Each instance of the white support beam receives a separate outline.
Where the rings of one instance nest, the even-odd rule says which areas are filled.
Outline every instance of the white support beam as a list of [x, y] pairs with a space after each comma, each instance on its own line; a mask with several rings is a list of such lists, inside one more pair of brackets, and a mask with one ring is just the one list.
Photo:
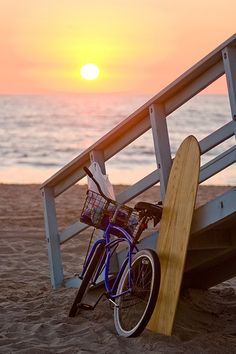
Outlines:
[[155, 170], [145, 177], [131, 186], [127, 189], [119, 194], [117, 197], [117, 201], [120, 203], [125, 203], [131, 200], [159, 182], [160, 182], [160, 175], [159, 170]]
[[170, 171], [172, 163], [171, 157], [171, 153], [166, 118], [163, 106], [158, 104], [152, 104], [149, 109], [152, 132], [156, 157], [157, 166], [159, 170], [160, 176], [160, 184], [162, 200], [164, 200], [166, 190]]
[[78, 222], [75, 223], [71, 225], [65, 229], [61, 232], [60, 233], [60, 243], [62, 244], [70, 239], [76, 235], [87, 229], [88, 227], [87, 225], [78, 221]]
[[54, 188], [54, 197], [57, 197], [73, 185], [79, 180], [80, 180], [85, 176], [85, 172], [82, 170], [82, 166], [89, 166], [89, 158], [86, 158], [88, 159], [83, 162], [85, 163], [82, 162], [80, 168], [79, 166], [77, 170], [75, 170], [68, 175], [61, 179], [61, 180]]
[[236, 162], [236, 146], [234, 146], [224, 152], [201, 167], [199, 179], [199, 183], [201, 183], [211, 177], [228, 167]]
[[93, 162], [97, 162], [99, 165], [103, 174], [105, 175], [106, 173], [106, 169], [105, 164], [103, 151], [101, 150], [94, 150], [92, 151], [91, 151], [90, 155], [90, 159], [91, 163]]
[[226, 46], [228, 47], [224, 48], [222, 52], [224, 65], [225, 69], [226, 78], [228, 89], [230, 103], [232, 115], [232, 119], [236, 120], [236, 47], [234, 46]]
[[200, 76], [193, 76], [192, 80], [186, 85], [183, 81], [182, 86], [179, 87], [177, 92], [164, 101], [165, 105], [165, 109], [166, 115], [168, 115], [177, 109], [186, 102], [190, 99], [208, 86], [224, 74], [224, 67], [222, 61], [218, 61], [211, 66], [207, 68], [198, 75]]
[[223, 228], [222, 223], [228, 219], [226, 218], [233, 218], [236, 214], [236, 202], [235, 204], [236, 196], [236, 188], [233, 188], [222, 195], [195, 210], [192, 223], [191, 230], [191, 237], [199, 235], [199, 238], [202, 233], [211, 228], [216, 226], [220, 223]]
[[216, 146], [233, 136], [235, 131], [236, 131], [236, 121], [232, 120], [231, 121], [215, 131], [200, 141], [199, 143], [201, 151], [201, 155], [207, 152]]
[[[112, 157], [138, 138], [151, 128], [150, 123], [149, 116], [148, 114], [144, 114], [140, 120], [134, 120], [133, 124], [127, 127], [127, 129], [122, 128], [120, 131], [116, 131], [116, 135], [115, 133], [114, 136], [110, 136], [107, 142], [104, 147], [102, 145], [100, 149], [104, 149], [104, 157], [105, 161], [106, 161]], [[117, 128], [119, 127], [118, 125]]]
[[56, 215], [55, 201], [54, 197], [53, 188], [46, 187], [42, 190], [42, 194], [44, 205], [44, 214], [46, 237], [48, 245], [48, 253], [50, 270], [51, 282], [53, 288], [58, 288], [62, 286], [64, 278], [62, 262], [60, 248], [60, 243]]

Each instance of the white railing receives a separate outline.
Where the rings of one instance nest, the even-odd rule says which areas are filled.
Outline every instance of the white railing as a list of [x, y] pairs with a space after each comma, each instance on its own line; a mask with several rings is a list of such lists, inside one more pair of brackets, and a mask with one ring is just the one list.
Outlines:
[[[65, 191], [84, 177], [83, 167], [90, 165], [91, 161], [98, 161], [105, 174], [105, 162], [150, 129], [152, 130], [154, 147], [158, 168], [138, 182], [131, 186], [117, 197], [117, 201], [125, 203], [157, 183], [160, 183], [161, 197], [164, 199], [170, 169], [172, 163], [169, 138], [166, 120], [169, 115], [224, 74], [226, 77], [232, 117], [229, 117], [229, 122], [200, 141], [201, 154], [203, 154], [236, 134], [236, 34], [235, 34], [164, 89], [103, 137], [45, 182], [41, 187], [44, 203], [45, 224], [48, 247], [52, 286], [56, 288], [64, 285], [63, 267], [61, 257], [60, 245], [85, 229], [87, 226], [78, 222], [70, 226], [60, 233], [58, 229], [55, 202], [55, 198]], [[235, 143], [231, 148], [201, 167], [199, 183], [204, 181], [236, 162], [236, 148]]]

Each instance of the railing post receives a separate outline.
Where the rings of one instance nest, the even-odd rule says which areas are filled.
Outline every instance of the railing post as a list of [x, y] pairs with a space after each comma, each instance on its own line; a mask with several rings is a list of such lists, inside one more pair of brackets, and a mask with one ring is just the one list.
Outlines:
[[151, 123], [154, 145], [155, 152], [157, 165], [160, 170], [160, 188], [162, 200], [164, 200], [166, 188], [167, 188], [168, 178], [172, 163], [170, 145], [169, 141], [168, 130], [166, 121], [166, 117], [163, 106], [159, 104], [152, 104], [149, 108], [150, 119]]
[[[232, 119], [236, 120], [236, 47], [225, 47], [222, 52], [225, 71], [226, 78], [227, 82], [229, 97], [232, 115]], [[236, 136], [236, 131], [235, 134]]]
[[53, 193], [53, 189], [49, 187], [45, 187], [42, 191], [43, 200], [44, 204], [44, 215], [46, 236], [48, 247], [48, 253], [50, 272], [51, 279], [51, 283], [53, 288], [58, 288], [62, 286], [64, 278], [60, 247], [60, 242], [59, 238], [57, 222], [56, 215], [55, 201]]
[[99, 165], [103, 174], [106, 174], [106, 169], [104, 159], [103, 151], [99, 150], [93, 150], [92, 152], [91, 150], [90, 157], [90, 161], [93, 162], [97, 162]]

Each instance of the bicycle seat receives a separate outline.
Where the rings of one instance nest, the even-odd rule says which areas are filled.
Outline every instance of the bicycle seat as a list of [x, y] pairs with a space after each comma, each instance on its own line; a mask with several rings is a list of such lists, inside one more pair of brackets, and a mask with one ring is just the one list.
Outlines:
[[163, 207], [159, 204], [153, 204], [146, 202], [139, 202], [135, 205], [134, 209], [140, 212], [142, 212], [147, 216], [149, 216], [155, 218], [156, 224], [161, 219]]

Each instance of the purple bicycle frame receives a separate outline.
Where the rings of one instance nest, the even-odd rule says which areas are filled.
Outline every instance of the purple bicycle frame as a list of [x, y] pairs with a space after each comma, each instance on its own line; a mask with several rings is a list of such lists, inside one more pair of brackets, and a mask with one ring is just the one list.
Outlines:
[[[115, 223], [109, 222], [103, 235], [103, 238], [98, 240], [94, 243], [90, 252], [87, 258], [82, 272], [81, 277], [83, 276], [91, 259], [92, 258], [97, 246], [101, 243], [103, 243], [105, 247], [105, 253], [96, 272], [94, 279], [95, 284], [105, 263], [104, 283], [109, 299], [114, 300], [118, 297], [126, 293], [130, 292], [131, 288], [131, 272], [130, 272], [132, 261], [132, 257], [134, 248], [138, 249], [133, 243], [133, 239], [131, 235], [125, 230], [121, 227], [116, 225]], [[109, 281], [109, 269], [110, 261], [112, 254], [112, 248], [122, 242], [127, 242], [128, 246], [127, 254], [115, 278], [114, 282], [110, 288]], [[116, 293], [119, 282], [127, 264], [128, 262], [129, 269], [129, 289], [119, 294]], [[114, 236], [114, 240], [111, 240], [111, 236], [112, 230], [118, 231], [124, 236]]]

